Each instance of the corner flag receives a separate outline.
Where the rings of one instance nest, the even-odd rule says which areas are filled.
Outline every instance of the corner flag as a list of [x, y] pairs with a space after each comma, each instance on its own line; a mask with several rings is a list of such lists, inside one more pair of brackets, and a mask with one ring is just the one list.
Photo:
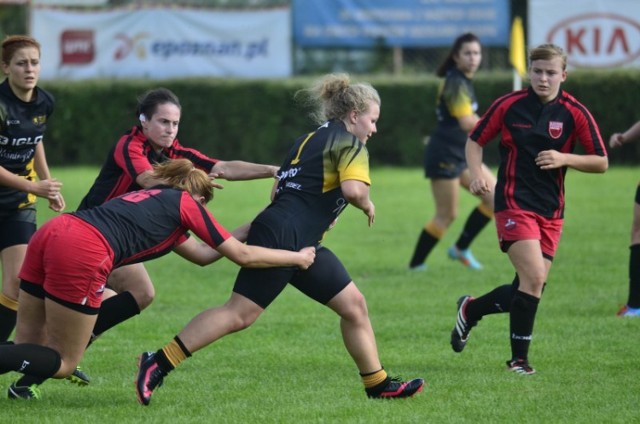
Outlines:
[[510, 38], [510, 43], [509, 60], [514, 69], [514, 90], [521, 89], [521, 79], [526, 76], [526, 72], [527, 68], [526, 63], [524, 32], [522, 20], [519, 16], [516, 16], [513, 21]]

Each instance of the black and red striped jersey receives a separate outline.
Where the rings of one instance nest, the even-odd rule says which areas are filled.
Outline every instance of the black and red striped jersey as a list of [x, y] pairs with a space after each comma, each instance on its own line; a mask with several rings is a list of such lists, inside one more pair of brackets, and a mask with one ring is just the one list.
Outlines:
[[186, 191], [163, 186], [158, 186], [149, 189], [130, 192], [95, 207], [76, 211], [71, 213], [96, 228], [104, 237], [114, 252], [114, 267], [145, 261], [165, 255], [185, 240], [187, 231], [191, 231], [214, 249], [232, 236], [214, 217], [209, 210], [198, 202]]
[[505, 95], [495, 101], [476, 125], [469, 137], [483, 147], [498, 135], [502, 136], [499, 147], [501, 157], [495, 194], [495, 211], [510, 209], [521, 209], [534, 212], [547, 218], [563, 218], [565, 205], [564, 182], [567, 167], [549, 170], [542, 170], [535, 164], [535, 159], [539, 152], [552, 149], [565, 153], [573, 152], [577, 143], [581, 144], [586, 154], [606, 156], [607, 152], [596, 122], [586, 107], [565, 91], [561, 90], [555, 99], [543, 105], [531, 87]]
[[[43, 141], [48, 119], [54, 110], [54, 99], [52, 95], [39, 87], [35, 87], [35, 100], [31, 102], [24, 102], [13, 93], [7, 78], [0, 85], [0, 166], [9, 171], [27, 180], [35, 181], [37, 176], [34, 166], [34, 158], [37, 145]], [[0, 186], [0, 208], [4, 210], [14, 210], [36, 203], [36, 195], [8, 187]]]
[[189, 159], [198, 168], [208, 173], [219, 160], [209, 157], [194, 149], [183, 147], [176, 137], [171, 147], [163, 149], [159, 152], [155, 151], [139, 126], [134, 126], [131, 130], [121, 137], [113, 146], [96, 179], [86, 195], [81, 202], [78, 209], [85, 209], [99, 205], [110, 199], [141, 188], [136, 182], [136, 177], [143, 172], [151, 170], [154, 164], [163, 162], [169, 159], [184, 158]]

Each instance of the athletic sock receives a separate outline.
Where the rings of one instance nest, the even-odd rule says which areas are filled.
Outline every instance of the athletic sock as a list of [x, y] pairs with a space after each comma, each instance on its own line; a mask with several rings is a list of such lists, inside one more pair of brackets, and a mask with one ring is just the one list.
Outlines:
[[15, 386], [22, 387], [28, 387], [34, 385], [34, 384], [39, 386], [47, 380], [47, 378], [34, 376], [32, 375], [28, 375], [24, 374], [20, 379], [15, 382]]
[[517, 290], [513, 297], [510, 312], [510, 339], [511, 343], [512, 359], [521, 359], [526, 361], [528, 357], [529, 346], [531, 342], [535, 318], [540, 299], [533, 296]]
[[471, 302], [469, 302], [465, 310], [467, 318], [471, 320], [480, 320], [483, 316], [498, 313], [506, 313], [510, 311], [511, 305], [515, 291], [519, 288], [519, 279], [517, 274], [516, 274], [511, 284], [507, 284], [497, 287], [490, 292], [476, 298]]
[[102, 302], [96, 322], [93, 331], [94, 338], [100, 335], [120, 323], [140, 313], [140, 309], [133, 295], [129, 292], [125, 291]]
[[467, 319], [473, 321], [480, 320], [483, 316], [492, 314], [509, 312], [513, 295], [513, 290], [512, 285], [508, 284], [494, 288], [496, 289], [479, 297], [468, 303], [465, 311]]
[[640, 308], [640, 244], [630, 246], [629, 273], [629, 292], [627, 306], [634, 308]]
[[61, 363], [61, 358], [58, 352], [48, 347], [29, 343], [6, 345], [0, 345], [0, 375], [10, 371], [15, 371], [31, 375], [37, 377], [47, 378], [51, 377], [59, 370]]
[[412, 268], [423, 264], [429, 254], [442, 237], [445, 231], [436, 226], [433, 221], [429, 221], [421, 232], [415, 247], [413, 255], [409, 265]]
[[468, 217], [461, 234], [455, 244], [456, 247], [460, 250], [466, 250], [477, 236], [491, 220], [493, 216], [492, 212], [481, 205], [474, 209]]
[[[383, 367], [379, 370], [374, 372], [364, 374], [360, 373], [365, 389], [372, 389], [386, 381], [388, 376]], [[382, 386], [381, 389], [385, 389]]]
[[191, 354], [177, 335], [174, 339], [161, 349], [156, 352], [155, 358], [159, 368], [165, 373], [168, 373], [176, 367], [182, 362], [191, 356]]
[[15, 327], [16, 323], [17, 311], [18, 302], [5, 296], [5, 295], [0, 293], [0, 341], [7, 341]]

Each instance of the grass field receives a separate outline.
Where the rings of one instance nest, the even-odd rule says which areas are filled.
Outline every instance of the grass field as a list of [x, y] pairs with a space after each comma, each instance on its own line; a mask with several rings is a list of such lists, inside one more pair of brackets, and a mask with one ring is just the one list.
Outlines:
[[[459, 218], [430, 257], [428, 271], [414, 274], [405, 270], [419, 230], [434, 209], [421, 169], [374, 168], [372, 197], [376, 206], [376, 224], [369, 230], [362, 212], [348, 207], [324, 243], [338, 254], [367, 299], [383, 365], [394, 375], [426, 378], [425, 390], [412, 399], [392, 401], [367, 400], [356, 369], [342, 344], [336, 315], [289, 287], [250, 329], [228, 337], [194, 355], [165, 379], [165, 385], [156, 391], [149, 407], [142, 407], [136, 401], [133, 384], [137, 356], [144, 350], [155, 350], [164, 345], [199, 311], [226, 301], [238, 268], [227, 259], [200, 269], [173, 254], [146, 264], [158, 292], [155, 302], [139, 316], [109, 331], [89, 349], [81, 365], [93, 379], [90, 386], [81, 389], [64, 381], [50, 380], [42, 386], [43, 400], [31, 402], [2, 401], [0, 422], [234, 423], [621, 423], [640, 422], [638, 403], [640, 399], [640, 319], [618, 318], [614, 315], [627, 296], [628, 242], [637, 169], [613, 168], [602, 176], [568, 171], [565, 230], [539, 311], [529, 358], [538, 374], [524, 377], [505, 372], [504, 361], [510, 356], [507, 315], [488, 316], [478, 325], [464, 353], [454, 354], [448, 343], [455, 317], [455, 302], [461, 294], [479, 295], [512, 279], [513, 271], [506, 255], [499, 252], [494, 226], [488, 227], [472, 246], [476, 257], [486, 266], [481, 272], [469, 271], [446, 257], [446, 248], [454, 242], [468, 212], [477, 202], [464, 193]], [[210, 207], [223, 225], [232, 228], [248, 220], [268, 201], [270, 181], [226, 183]], [[98, 172], [95, 168], [53, 169], [63, 183], [68, 209], [74, 209]], [[0, 388], [8, 386], [18, 374], [0, 375]], [[41, 204], [39, 217], [46, 220], [53, 215]]]

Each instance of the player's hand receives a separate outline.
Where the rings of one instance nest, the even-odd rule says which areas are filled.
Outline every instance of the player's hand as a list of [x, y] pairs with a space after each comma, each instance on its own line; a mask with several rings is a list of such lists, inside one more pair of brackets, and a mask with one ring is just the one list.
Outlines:
[[370, 227], [374, 224], [375, 218], [375, 206], [373, 202], [369, 201], [369, 205], [362, 211], [367, 215], [368, 219], [368, 226]]
[[610, 137], [609, 144], [610, 148], [615, 148], [619, 147], [623, 145], [625, 140], [623, 134], [621, 133], [615, 133]]
[[54, 211], [59, 212], [63, 211], [66, 205], [63, 197], [61, 193], [56, 194], [54, 197], [49, 199], [49, 208]]
[[474, 195], [480, 196], [490, 192], [491, 188], [487, 180], [483, 178], [474, 178], [470, 183], [469, 187], [469, 191]]
[[315, 254], [316, 252], [315, 247], [305, 247], [298, 252], [302, 254], [301, 261], [299, 265], [300, 268], [304, 270], [308, 269], [313, 263], [315, 259]]
[[46, 198], [52, 201], [59, 193], [63, 184], [55, 179], [47, 179], [34, 182], [31, 192], [32, 193], [39, 197]]
[[555, 169], [562, 167], [566, 165], [565, 158], [564, 154], [556, 150], [547, 150], [539, 152], [539, 153], [535, 160], [536, 165], [540, 167], [540, 169], [544, 170]]

